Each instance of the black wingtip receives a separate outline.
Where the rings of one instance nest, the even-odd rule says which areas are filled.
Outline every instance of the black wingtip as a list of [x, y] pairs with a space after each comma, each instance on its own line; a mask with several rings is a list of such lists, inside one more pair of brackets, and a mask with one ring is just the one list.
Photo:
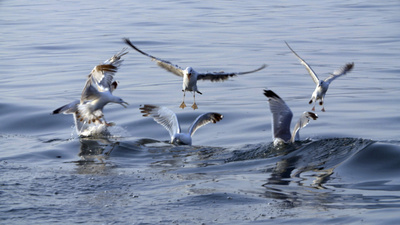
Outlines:
[[131, 43], [131, 42], [129, 38], [123, 38], [123, 40], [126, 44], [135, 49], [137, 48]]
[[137, 48], [135, 45], [133, 45], [129, 38], [123, 38], [124, 42], [128, 45], [134, 49], [138, 51], [141, 51], [138, 49]]
[[144, 55], [148, 56], [147, 53], [144, 52], [139, 49], [134, 45], [132, 44], [129, 38], [123, 38], [124, 42], [131, 47], [140, 53]]
[[276, 98], [280, 99], [280, 97], [275, 93], [273, 91], [264, 89], [264, 95], [269, 98]]
[[219, 121], [223, 119], [223, 115], [218, 113], [215, 113], [213, 119], [213, 123], [219, 122]]
[[268, 65], [264, 63], [265, 64], [263, 64], [255, 71], [259, 71], [267, 67], [268, 67]]
[[127, 44], [131, 43], [129, 38], [124, 37], [124, 38], [121, 39]]
[[346, 70], [349, 71], [353, 69], [354, 67], [354, 62], [350, 62], [352, 63], [347, 63], [346, 66]]
[[309, 118], [310, 116], [313, 120], [317, 120], [318, 116], [316, 113], [312, 112], [308, 112]]
[[291, 47], [290, 46], [287, 41], [284, 41], [288, 48], [293, 51]]
[[117, 81], [114, 81], [111, 85], [111, 89], [113, 92], [116, 88], [117, 90], [118, 85]]
[[150, 105], [144, 104], [146, 105], [141, 106], [139, 109], [142, 114], [144, 114], [141, 116], [146, 117], [148, 116], [152, 113], [150, 112], [156, 108], [158, 107], [154, 105]]
[[52, 115], [57, 114], [61, 113], [60, 112], [62, 107], [59, 108], [55, 110], [51, 113]]
[[212, 112], [207, 114], [211, 115], [210, 116], [211, 120], [212, 123], [216, 123], [223, 119], [223, 115], [219, 113]]

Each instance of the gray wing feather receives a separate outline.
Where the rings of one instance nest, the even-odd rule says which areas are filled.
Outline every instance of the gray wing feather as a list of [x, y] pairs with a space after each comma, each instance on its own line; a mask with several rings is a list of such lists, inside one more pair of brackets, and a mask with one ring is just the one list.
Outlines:
[[293, 115], [290, 109], [282, 99], [276, 94], [273, 91], [269, 90], [264, 90], [264, 94], [267, 98], [268, 96], [268, 101], [270, 106], [270, 110], [273, 116], [272, 127], [274, 138], [279, 138], [285, 141], [286, 142], [290, 140], [291, 139], [290, 126]]
[[113, 80], [115, 74], [120, 66], [124, 60], [121, 59], [121, 57], [127, 54], [127, 48], [123, 48], [122, 50], [103, 63], [97, 66], [93, 69], [91, 74], [89, 75], [94, 81], [100, 85], [105, 88], [109, 88], [110, 87]]
[[209, 80], [213, 82], [216, 81], [222, 81], [226, 80], [230, 77], [252, 73], [259, 71], [267, 67], [266, 63], [265, 65], [264, 63], [262, 66], [254, 70], [243, 72], [234, 72], [230, 73], [220, 72], [200, 73], [198, 74], [197, 79], [200, 80]]
[[127, 54], [126, 49], [127, 48], [123, 48], [122, 50], [107, 60], [102, 64], [95, 66], [89, 75], [84, 88], [81, 95], [81, 102], [88, 101], [98, 98], [99, 92], [108, 91], [113, 91], [116, 87], [115, 83], [113, 82], [114, 76], [117, 71], [119, 67], [123, 61], [121, 57]]
[[325, 82], [329, 83], [333, 81], [335, 79], [341, 76], [346, 74], [346, 73], [351, 71], [353, 69], [354, 65], [353, 61], [352, 63], [348, 63], [344, 66], [339, 69], [334, 71], [329, 77], [324, 80]]
[[128, 38], [123, 38], [124, 42], [135, 50], [144, 55], [150, 58], [155, 61], [156, 61], [157, 65], [166, 70], [178, 76], [183, 77], [183, 69], [178, 66], [179, 65], [174, 65], [170, 62], [153, 56], [147, 53], [142, 51], [139, 49], [134, 45], [131, 42]]
[[299, 140], [299, 133], [300, 129], [305, 128], [303, 127], [307, 126], [310, 121], [310, 119], [316, 120], [318, 117], [318, 115], [312, 112], [307, 111], [303, 113], [296, 124], [294, 128], [293, 133], [291, 138], [291, 142], [293, 142], [297, 140]]
[[81, 103], [85, 103], [84, 102], [96, 99], [100, 97], [100, 93], [97, 87], [96, 82], [95, 84], [91, 78], [89, 78], [86, 82], [84, 89], [82, 90], [81, 97]]
[[169, 109], [165, 107], [161, 107], [153, 105], [144, 105], [144, 106], [140, 108], [141, 112], [141, 114], [142, 112], [144, 117], [151, 116], [158, 123], [168, 130], [171, 138], [174, 134], [182, 132], [181, 131], [180, 126], [177, 118], [175, 113]]
[[309, 73], [315, 84], [319, 84], [319, 79], [315, 72], [312, 70], [311, 66], [310, 66], [292, 49], [286, 41], [285, 42], [288, 47], [300, 61], [303, 66], [305, 66], [306, 69]]
[[210, 113], [201, 114], [201, 115], [196, 118], [196, 119], [192, 124], [189, 129], [189, 134], [192, 136], [195, 132], [196, 130], [205, 125], [209, 123], [214, 123], [218, 122], [223, 119], [223, 115], [222, 115], [218, 113], [214, 113], [210, 112]]
[[76, 112], [77, 112], [77, 107], [80, 102], [80, 100], [76, 100], [59, 108], [53, 111], [52, 114], [62, 114], [60, 113], [67, 114], [72, 114]]

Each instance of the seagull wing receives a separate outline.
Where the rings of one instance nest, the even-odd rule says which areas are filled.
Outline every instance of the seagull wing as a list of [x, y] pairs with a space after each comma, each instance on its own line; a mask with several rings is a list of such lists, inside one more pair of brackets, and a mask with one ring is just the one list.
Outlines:
[[60, 113], [67, 114], [72, 114], [76, 112], [77, 111], [77, 107], [80, 102], [80, 100], [76, 100], [59, 108], [53, 111], [52, 114], [62, 114]]
[[312, 112], [307, 111], [303, 113], [298, 121], [295, 126], [293, 132], [291, 139], [291, 142], [293, 142], [297, 140], [299, 140], [299, 133], [300, 129], [304, 128], [310, 121], [310, 119], [317, 120], [318, 116], [318, 115]]
[[341, 76], [346, 74], [346, 73], [351, 71], [353, 69], [354, 65], [353, 61], [352, 63], [348, 63], [344, 66], [339, 69], [334, 71], [329, 77], [324, 80], [325, 82], [329, 83], [333, 81], [335, 79]]
[[94, 67], [94, 68], [88, 78], [92, 78], [93, 82], [96, 82], [100, 87], [101, 88], [105, 89], [109, 89], [113, 81], [114, 76], [123, 61], [121, 57], [127, 54], [127, 48], [123, 48], [122, 50], [103, 63]]
[[91, 72], [88, 76], [86, 83], [81, 95], [81, 102], [88, 101], [95, 99], [99, 97], [99, 92], [109, 91], [112, 92], [116, 88], [116, 84], [113, 80], [115, 74], [123, 61], [121, 58], [124, 55], [128, 53], [125, 48], [119, 52], [103, 63], [95, 66]]
[[268, 99], [270, 107], [270, 110], [273, 116], [272, 128], [273, 132], [274, 138], [279, 138], [285, 141], [286, 142], [290, 140], [291, 139], [290, 126], [293, 115], [290, 109], [282, 99], [276, 94], [272, 91], [270, 90], [264, 90], [264, 95], [269, 98]]
[[181, 130], [177, 117], [175, 113], [169, 109], [165, 107], [161, 107], [153, 105], [144, 105], [144, 106], [140, 108], [141, 112], [145, 118], [146, 117], [151, 116], [158, 123], [167, 129], [170, 135], [170, 137], [173, 137], [175, 133], [176, 134], [181, 132]]
[[111, 93], [116, 89], [118, 85], [117, 81], [115, 81], [111, 84], [110, 91]]
[[198, 74], [197, 79], [200, 80], [209, 80], [213, 82], [216, 81], [224, 81], [228, 79], [230, 77], [252, 73], [259, 71], [263, 69], [268, 66], [265, 64], [262, 65], [262, 66], [254, 70], [243, 72], [234, 72], [230, 73], [220, 72], [200, 73]]
[[86, 83], [84, 89], [82, 90], [81, 99], [81, 103], [84, 103], [88, 101], [94, 100], [100, 98], [101, 95], [99, 91], [96, 86], [97, 86], [95, 82], [90, 78], [86, 81]]
[[132, 44], [128, 38], [125, 38], [123, 39], [125, 43], [140, 53], [146, 56], [151, 58], [152, 60], [156, 61], [157, 65], [166, 70], [178, 76], [183, 77], [184, 73], [183, 74], [183, 69], [178, 66], [179, 65], [174, 65], [170, 62], [153, 56], [142, 51]]
[[285, 42], [288, 47], [295, 55], [300, 61], [303, 66], [305, 66], [306, 69], [309, 73], [315, 84], [319, 84], [319, 79], [315, 72], [312, 70], [311, 66], [310, 66], [295, 52], [289, 45], [286, 41]]
[[222, 115], [218, 113], [214, 113], [210, 112], [210, 113], [201, 114], [201, 115], [196, 118], [196, 119], [192, 124], [189, 129], [189, 134], [192, 136], [195, 132], [196, 130], [205, 125], [211, 122], [211, 123], [215, 123], [218, 122], [223, 119], [223, 115]]

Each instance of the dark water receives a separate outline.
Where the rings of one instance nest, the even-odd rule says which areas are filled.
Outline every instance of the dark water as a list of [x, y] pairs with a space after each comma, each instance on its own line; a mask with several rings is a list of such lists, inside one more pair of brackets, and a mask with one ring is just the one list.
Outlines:
[[[273, 1], [268, 2], [190, 1], [170, 2], [161, 0], [152, 2], [128, 1], [67, 2], [5, 1], [0, 2], [0, 72], [1, 76], [0, 127], [0, 224], [84, 223], [89, 224], [263, 224], [267, 223], [310, 224], [342, 224], [347, 223], [398, 224], [400, 204], [400, 144], [399, 133], [400, 67], [398, 63], [400, 48], [400, 3], [396, 1], [331, 1], [306, 3]], [[77, 137], [71, 115], [49, 115], [54, 109], [79, 97], [86, 78], [92, 68], [124, 47], [122, 37], [128, 37], [143, 50], [184, 67], [191, 66], [199, 71], [237, 71], [254, 69], [264, 63], [269, 65], [265, 70], [220, 83], [198, 82], [203, 95], [197, 97], [198, 110], [178, 109], [182, 96], [180, 79], [160, 69], [147, 58], [131, 50], [116, 77], [120, 85], [114, 93], [130, 103], [127, 109], [114, 105], [106, 106], [106, 117], [118, 125], [110, 129], [111, 136], [95, 139]], [[327, 94], [325, 103], [326, 113], [317, 111], [319, 118], [301, 131], [302, 142], [276, 148], [271, 145], [271, 117], [263, 89], [268, 87], [280, 95], [292, 109], [295, 120], [303, 111], [312, 109], [308, 104], [314, 85], [306, 71], [284, 44], [285, 40], [323, 77], [348, 62], [355, 62], [355, 68], [351, 73], [334, 81]], [[141, 104], [157, 104], [171, 108], [177, 113], [184, 130], [200, 113], [215, 111], [224, 115], [222, 122], [201, 127], [193, 137], [193, 147], [167, 145], [168, 132], [149, 118], [142, 118], [138, 109]]]

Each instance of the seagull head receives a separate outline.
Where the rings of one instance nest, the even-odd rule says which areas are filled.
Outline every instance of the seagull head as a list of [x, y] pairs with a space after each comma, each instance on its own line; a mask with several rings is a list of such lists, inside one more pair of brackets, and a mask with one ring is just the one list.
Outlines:
[[192, 139], [190, 135], [189, 134], [181, 133], [176, 133], [178, 134], [174, 134], [171, 138], [171, 143], [177, 145], [191, 145], [192, 143]]
[[189, 79], [190, 79], [190, 78], [192, 75], [193, 74], [196, 72], [191, 68], [193, 67], [188, 67], [185, 69], [185, 73]]

